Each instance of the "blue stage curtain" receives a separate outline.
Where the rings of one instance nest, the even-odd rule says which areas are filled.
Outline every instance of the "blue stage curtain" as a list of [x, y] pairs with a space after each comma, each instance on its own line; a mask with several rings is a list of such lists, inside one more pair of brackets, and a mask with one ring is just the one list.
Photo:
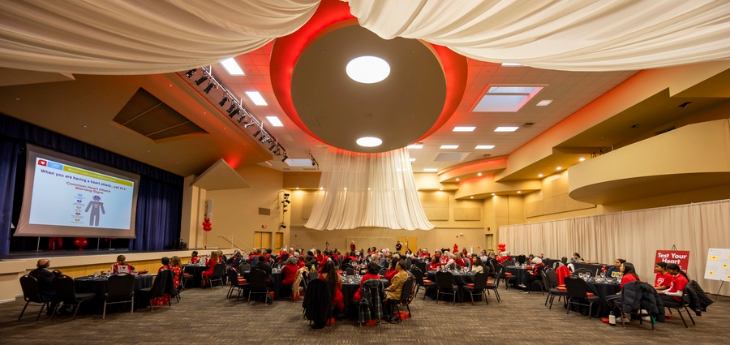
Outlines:
[[11, 233], [11, 223], [12, 219], [15, 185], [17, 162], [18, 163], [19, 146], [16, 142], [0, 138], [0, 255], [5, 255], [9, 253]]
[[179, 238], [181, 215], [182, 189], [178, 186], [174, 186], [164, 183], [143, 178], [140, 182], [138, 193], [136, 220], [136, 239], [130, 241], [129, 249], [141, 251], [152, 250], [161, 250], [171, 245], [173, 241]]

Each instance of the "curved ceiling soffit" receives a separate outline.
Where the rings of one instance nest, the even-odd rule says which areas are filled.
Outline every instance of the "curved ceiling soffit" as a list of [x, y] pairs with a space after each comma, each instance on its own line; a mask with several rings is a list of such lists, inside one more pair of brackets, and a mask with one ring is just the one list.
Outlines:
[[[292, 77], [298, 60], [309, 46], [323, 36], [333, 31], [347, 26], [358, 25], [357, 19], [350, 14], [349, 7], [346, 3], [335, 1], [322, 1], [318, 9], [309, 21], [297, 31], [289, 35], [276, 39], [272, 51], [270, 65], [270, 71], [272, 87], [278, 102], [286, 114], [299, 128], [312, 137], [329, 145], [333, 145], [315, 134], [311, 129], [307, 127], [295, 108], [292, 96]], [[431, 44], [421, 41], [425, 46], [433, 52], [443, 71], [446, 87], [446, 96], [442, 110], [437, 119], [428, 131], [415, 141], [423, 140], [434, 133], [447, 122], [456, 110], [463, 96], [466, 86], [468, 64], [466, 58], [445, 47]]]

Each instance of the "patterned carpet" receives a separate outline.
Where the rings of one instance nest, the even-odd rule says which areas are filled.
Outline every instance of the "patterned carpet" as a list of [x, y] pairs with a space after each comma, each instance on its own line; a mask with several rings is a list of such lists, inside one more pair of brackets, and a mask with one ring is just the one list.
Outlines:
[[623, 329], [619, 326], [615, 328], [576, 313], [566, 314], [557, 301], [552, 311], [543, 306], [544, 298], [540, 293], [522, 294], [512, 289], [506, 291], [499, 289], [503, 300], [498, 304], [492, 294], [489, 306], [482, 302], [474, 306], [468, 303], [454, 305], [429, 299], [421, 300], [422, 291], [411, 306], [414, 316], [400, 324], [383, 324], [370, 327], [359, 327], [353, 321], [340, 321], [321, 330], [312, 330], [302, 316], [301, 301], [278, 300], [272, 306], [261, 303], [230, 302], [225, 299], [227, 289], [187, 289], [180, 304], [173, 302], [172, 307], [158, 307], [152, 312], [142, 309], [134, 313], [111, 313], [103, 321], [100, 315], [81, 315], [73, 322], [70, 316], [61, 316], [52, 321], [44, 314], [39, 322], [34, 322], [38, 307], [30, 307], [21, 321], [16, 321], [23, 305], [20, 301], [0, 304], [0, 344], [26, 344], [31, 343], [83, 345], [104, 343], [125, 344], [201, 344], [205, 343], [314, 344], [412, 343], [432, 344], [457, 343], [466, 344], [501, 343], [518, 344], [523, 343], [572, 344], [595, 343], [678, 343], [715, 344], [726, 343], [730, 336], [730, 298], [721, 298], [701, 317], [695, 317], [697, 325], [686, 330], [678, 317], [656, 326], [656, 332], [652, 332], [647, 324], [640, 326], [637, 320]]

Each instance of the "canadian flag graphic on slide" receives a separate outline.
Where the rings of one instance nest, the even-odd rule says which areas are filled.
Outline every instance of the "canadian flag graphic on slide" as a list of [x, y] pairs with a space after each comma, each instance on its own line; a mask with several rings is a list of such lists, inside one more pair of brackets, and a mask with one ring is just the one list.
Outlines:
[[39, 160], [38, 163], [38, 165], [43, 166], [47, 166], [47, 161], [45, 160]]

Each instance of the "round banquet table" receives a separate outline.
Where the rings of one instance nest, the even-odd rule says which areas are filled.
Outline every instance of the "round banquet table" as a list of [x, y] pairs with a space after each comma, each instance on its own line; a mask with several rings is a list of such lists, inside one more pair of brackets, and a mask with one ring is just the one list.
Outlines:
[[536, 285], [533, 289], [533, 285], [531, 284], [528, 285], [528, 278], [530, 275], [528, 271], [525, 267], [515, 266], [506, 266], [505, 271], [512, 274], [515, 278], [513, 281], [515, 286], [523, 284], [531, 291], [539, 291], [539, 289]]
[[[79, 311], [89, 311], [95, 313], [101, 314], [103, 310], [104, 297], [108, 289], [108, 277], [102, 276], [95, 278], [92, 276], [85, 276], [74, 279], [76, 292], [81, 293], [96, 293], [92, 308], [92, 305], [86, 306], [82, 304], [83, 308]], [[135, 309], [147, 305], [141, 301], [141, 294], [138, 293], [140, 289], [151, 287], [155, 276], [154, 274], [144, 274], [135, 276], [135, 283], [134, 287], [135, 297]], [[107, 308], [108, 312], [112, 306], [120, 306], [120, 308], [127, 308], [123, 304], [109, 305]]]
[[[345, 309], [342, 313], [349, 316], [353, 313], [356, 315], [358, 305], [352, 301], [355, 294], [360, 288], [361, 278], [360, 276], [347, 276], [343, 279], [342, 286], [342, 290], [344, 301]], [[389, 281], [386, 279], [379, 279], [383, 285], [383, 289], [389, 286]]]
[[587, 283], [589, 290], [595, 294], [600, 297], [601, 310], [598, 316], [603, 317], [607, 317], [610, 312], [610, 308], [606, 301], [606, 297], [617, 293], [621, 291], [620, 283], [616, 282], [598, 282], [593, 279], [589, 279]]
[[[282, 282], [284, 277], [280, 270], [274, 269], [272, 269], [272, 273], [271, 276], [273, 280], [272, 282], [273, 284], [274, 298], [277, 299], [280, 297], [281, 283]], [[251, 271], [244, 271], [243, 273], [243, 277], [248, 280], [249, 278], [249, 272]]]
[[[467, 284], [475, 282], [473, 278], [475, 273], [470, 271], [465, 273], [459, 272], [450, 271], [453, 275], [453, 283], [458, 286], [458, 292], [456, 296], [456, 302], [460, 303], [466, 301], [471, 301], [471, 298], [466, 297], [467, 292], [464, 288]], [[436, 289], [427, 289], [425, 293], [429, 297], [433, 299], [437, 299], [436, 293]], [[436, 281], [436, 271], [428, 271], [428, 279], [435, 283]], [[474, 295], [474, 301], [481, 301], [481, 295]]]
[[202, 273], [208, 268], [204, 265], [192, 264], [183, 265], [183, 272], [190, 274], [194, 277], [192, 279], [187, 281], [185, 288], [197, 287], [201, 287], [202, 277]]

